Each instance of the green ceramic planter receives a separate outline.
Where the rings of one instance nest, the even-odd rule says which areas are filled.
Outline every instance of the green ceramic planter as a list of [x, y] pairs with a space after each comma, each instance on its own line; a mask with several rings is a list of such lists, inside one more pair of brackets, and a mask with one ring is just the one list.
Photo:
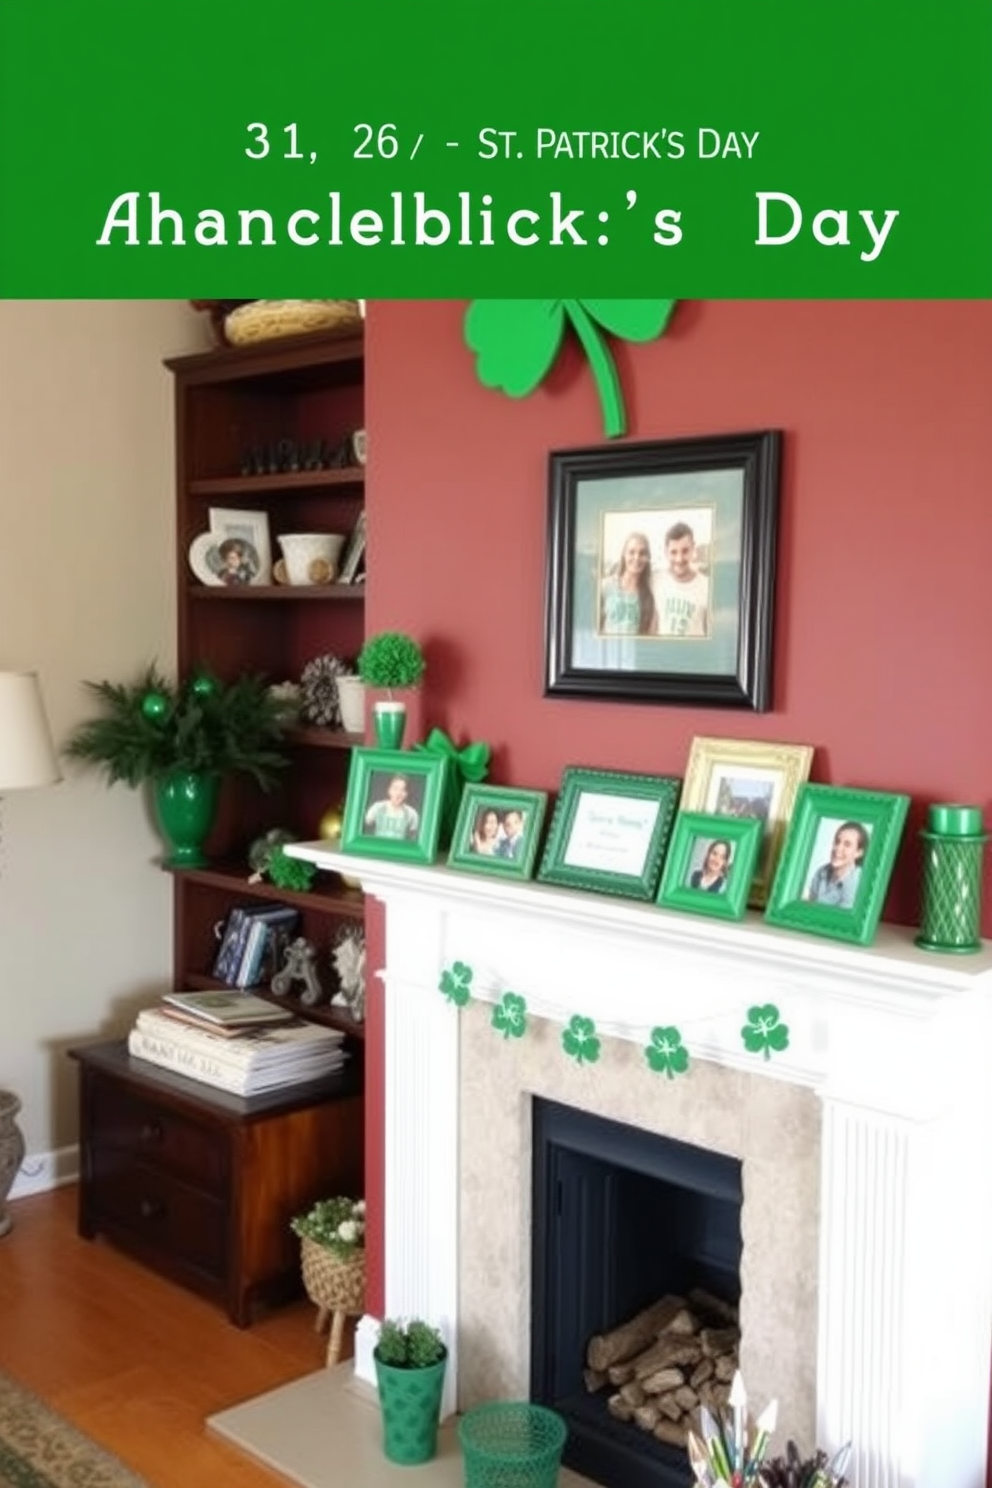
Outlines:
[[373, 726], [376, 745], [381, 749], [401, 749], [404, 737], [407, 712], [405, 703], [393, 701], [381, 701], [373, 704]]
[[447, 1362], [447, 1355], [436, 1365], [420, 1369], [400, 1368], [384, 1364], [374, 1355], [383, 1426], [383, 1445], [386, 1459], [399, 1465], [418, 1465], [431, 1460], [436, 1454], [441, 1402]]
[[219, 796], [220, 778], [216, 775], [182, 771], [174, 771], [152, 782], [152, 795], [157, 821], [167, 846], [165, 866], [179, 868], [203, 867], [207, 862], [202, 848], [214, 824]]

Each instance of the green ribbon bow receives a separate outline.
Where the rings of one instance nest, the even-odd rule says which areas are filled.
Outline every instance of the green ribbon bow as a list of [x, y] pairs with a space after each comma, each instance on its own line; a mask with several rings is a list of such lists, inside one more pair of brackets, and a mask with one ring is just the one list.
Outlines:
[[479, 783], [487, 778], [492, 748], [483, 741], [468, 744], [459, 749], [443, 730], [434, 727], [425, 741], [414, 746], [416, 750], [446, 758], [450, 763], [441, 815], [443, 846], [449, 843], [455, 826], [463, 785], [467, 783]]

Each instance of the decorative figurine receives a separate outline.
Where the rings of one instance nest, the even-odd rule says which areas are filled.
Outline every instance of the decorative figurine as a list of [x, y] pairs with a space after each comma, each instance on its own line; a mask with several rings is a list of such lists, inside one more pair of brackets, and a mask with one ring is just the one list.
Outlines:
[[364, 1021], [366, 948], [364, 932], [360, 927], [344, 927], [339, 933], [332, 953], [332, 961], [339, 981], [339, 989], [331, 999], [331, 1005], [346, 1008], [351, 1018], [356, 1022]]
[[300, 1003], [306, 1006], [315, 1006], [320, 1002], [323, 994], [316, 967], [317, 954], [314, 945], [304, 937], [296, 937], [286, 948], [283, 967], [274, 975], [270, 989], [276, 996], [287, 996], [298, 981], [304, 983], [299, 998]]

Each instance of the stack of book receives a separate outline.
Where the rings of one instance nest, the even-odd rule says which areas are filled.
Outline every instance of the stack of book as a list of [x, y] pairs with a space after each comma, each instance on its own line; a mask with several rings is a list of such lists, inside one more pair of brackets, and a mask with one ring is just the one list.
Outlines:
[[231, 987], [246, 988], [270, 982], [275, 973], [281, 966], [285, 949], [297, 931], [300, 919], [299, 910], [280, 902], [268, 904], [257, 902], [233, 907], [229, 913], [220, 936], [213, 977]]
[[129, 1052], [136, 1057], [236, 1095], [249, 1096], [322, 1077], [342, 1068], [346, 1056], [342, 1046], [344, 1036], [340, 1031], [310, 1023], [252, 994], [233, 991], [166, 993], [158, 1007], [141, 1010], [128, 1037]]

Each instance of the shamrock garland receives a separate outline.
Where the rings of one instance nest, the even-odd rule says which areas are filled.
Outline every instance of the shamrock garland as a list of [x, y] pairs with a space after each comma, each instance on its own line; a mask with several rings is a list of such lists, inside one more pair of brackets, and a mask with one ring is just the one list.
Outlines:
[[650, 1069], [659, 1074], [664, 1073], [669, 1080], [687, 1072], [689, 1065], [689, 1054], [682, 1043], [681, 1034], [677, 1027], [655, 1027], [651, 1033], [651, 1043], [644, 1048], [645, 1059]]
[[[765, 1060], [789, 1047], [790, 1037], [788, 1025], [782, 1022], [780, 1011], [775, 1004], [751, 1006], [747, 1011], [747, 1023], [741, 1030], [742, 1043], [749, 1053], [762, 1054]], [[642, 1049], [649, 1069], [671, 1080], [689, 1071], [690, 1056], [678, 1027], [658, 1025], [651, 1030], [650, 1043]], [[560, 1037], [564, 1053], [578, 1064], [598, 1062], [603, 1049], [593, 1019], [574, 1014]], [[506, 1039], [524, 1037], [528, 1026], [527, 1000], [518, 993], [505, 991], [494, 1005], [490, 1025]], [[458, 959], [441, 972], [439, 991], [457, 1009], [470, 1003], [473, 968]]]
[[626, 340], [644, 343], [663, 334], [677, 301], [673, 300], [584, 299], [534, 300], [475, 300], [465, 314], [464, 333], [469, 348], [477, 354], [477, 375], [484, 386], [503, 390], [513, 398], [531, 393], [550, 372], [569, 324], [574, 329], [592, 368], [600, 398], [606, 436], [612, 438], [626, 431], [626, 416], [617, 370], [608, 345], [597, 327]]
[[491, 1022], [493, 1028], [502, 1033], [505, 1038], [515, 1037], [520, 1038], [525, 1034], [527, 1023], [526, 1000], [518, 994], [508, 992], [503, 995], [501, 1002], [494, 1006]]
[[745, 1049], [753, 1053], [763, 1053], [765, 1060], [769, 1060], [772, 1051], [781, 1052], [789, 1047], [789, 1027], [780, 1022], [780, 1013], [778, 1007], [771, 1003], [761, 1006], [755, 1005], [748, 1009], [747, 1014], [748, 1023], [740, 1032]]

